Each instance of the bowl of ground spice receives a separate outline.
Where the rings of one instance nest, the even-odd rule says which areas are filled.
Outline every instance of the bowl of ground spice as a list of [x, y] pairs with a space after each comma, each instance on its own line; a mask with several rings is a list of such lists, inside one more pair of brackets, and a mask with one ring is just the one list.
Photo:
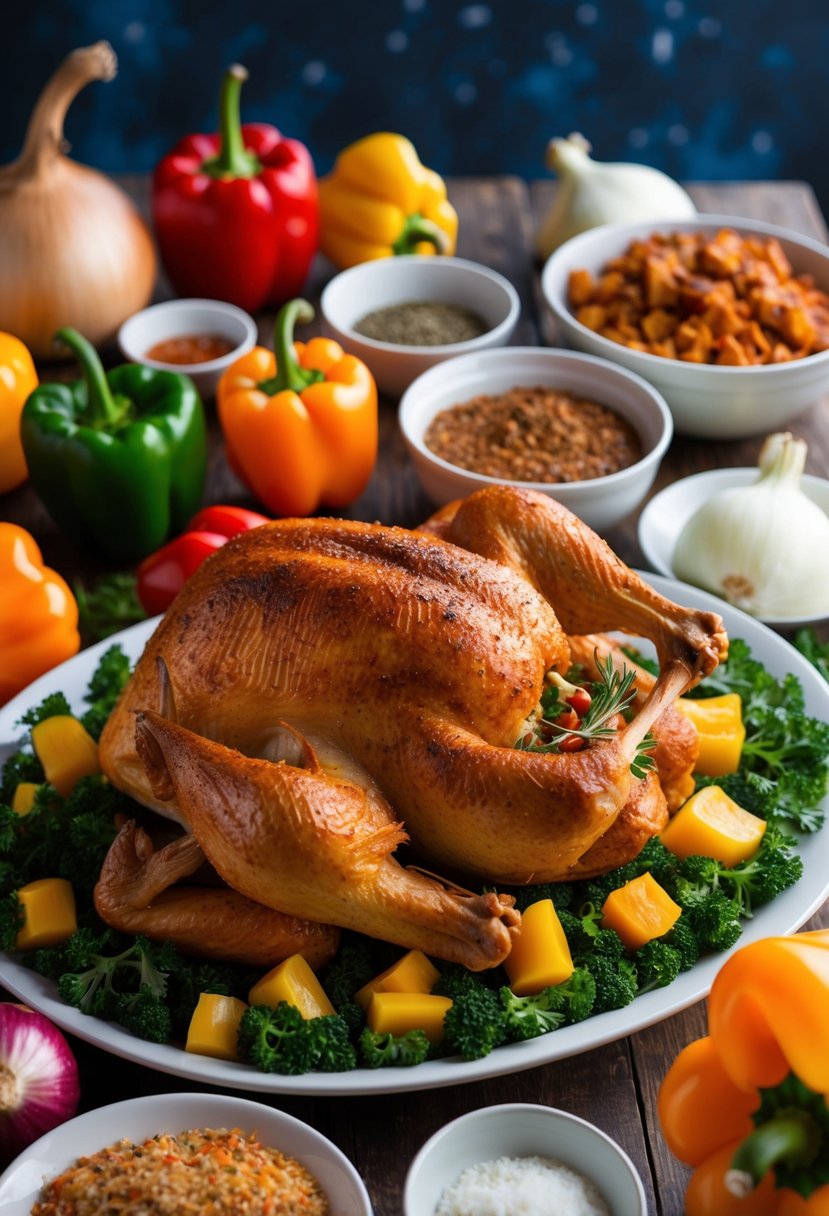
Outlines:
[[422, 1147], [408, 1171], [404, 1195], [404, 1216], [512, 1216], [516, 1213], [565, 1213], [569, 1216], [647, 1216], [646, 1196], [640, 1177], [625, 1151], [595, 1125], [561, 1110], [534, 1104], [501, 1104], [469, 1112], [437, 1131]]
[[304, 1122], [264, 1104], [226, 1095], [172, 1093], [137, 1098], [90, 1111], [61, 1125], [27, 1148], [0, 1177], [0, 1208], [5, 1216], [98, 1216], [117, 1213], [222, 1216], [373, 1216], [367, 1191], [352, 1163], [333, 1143]]
[[478, 263], [452, 257], [411, 255], [375, 260], [359, 264], [335, 276], [322, 293], [321, 310], [325, 332], [368, 365], [381, 391], [399, 396], [417, 376], [434, 365], [463, 354], [506, 345], [513, 334], [521, 309], [515, 288], [500, 274]]
[[510, 347], [461, 357], [428, 370], [409, 387], [400, 403], [399, 423], [423, 490], [439, 506], [491, 484], [507, 484], [539, 491], [556, 498], [598, 532], [611, 528], [638, 506], [650, 489], [673, 432], [671, 413], [659, 393], [640, 377], [604, 360], [574, 352], [547, 348]]

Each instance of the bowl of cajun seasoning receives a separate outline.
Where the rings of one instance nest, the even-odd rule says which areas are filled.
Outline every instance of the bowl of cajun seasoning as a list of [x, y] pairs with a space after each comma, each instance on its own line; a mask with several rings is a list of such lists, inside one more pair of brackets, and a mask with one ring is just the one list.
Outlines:
[[333, 277], [321, 295], [321, 310], [325, 332], [369, 366], [381, 391], [399, 396], [418, 375], [437, 364], [460, 355], [506, 345], [513, 333], [521, 310], [516, 290], [502, 275], [480, 264], [454, 257], [410, 255], [366, 261]]
[[661, 395], [640, 377], [597, 357], [557, 349], [513, 347], [470, 354], [432, 368], [417, 379], [404, 394], [400, 406], [400, 426], [423, 490], [439, 506], [491, 484], [508, 484], [545, 493], [555, 498], [599, 532], [614, 526], [638, 506], [650, 489], [673, 432], [671, 413]]
[[126, 360], [159, 369], [188, 374], [203, 397], [212, 396], [221, 375], [231, 363], [253, 348], [257, 340], [257, 328], [253, 319], [240, 308], [222, 301], [207, 299], [174, 299], [151, 306], [133, 315], [120, 328], [117, 340]]

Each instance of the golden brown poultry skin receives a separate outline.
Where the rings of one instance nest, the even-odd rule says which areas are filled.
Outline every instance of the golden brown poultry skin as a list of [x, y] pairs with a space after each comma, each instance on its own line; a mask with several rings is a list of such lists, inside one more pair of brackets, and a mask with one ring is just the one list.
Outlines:
[[[325, 877], [347, 875], [362, 832], [352, 808], [362, 798], [364, 829], [378, 812], [404, 830], [427, 866], [496, 883], [563, 880], [592, 849], [606, 869], [630, 856], [636, 805], [649, 825], [665, 814], [661, 792], [639, 788], [629, 769], [639, 741], [678, 695], [709, 672], [725, 654], [727, 642], [719, 617], [674, 605], [641, 582], [592, 531], [553, 500], [531, 492], [492, 487], [444, 511], [420, 531], [325, 519], [276, 521], [229, 541], [196, 572], [159, 625], [101, 738], [101, 765], [114, 784], [192, 829], [212, 864], [233, 887], [280, 910], [340, 924]], [[577, 753], [541, 755], [513, 749], [525, 720], [537, 704], [548, 669], [568, 670], [571, 652], [566, 636], [610, 629], [652, 638], [663, 672], [631, 725]], [[359, 895], [373, 934], [431, 950], [422, 932], [434, 933], [433, 954], [448, 957], [428, 914], [419, 914], [410, 874], [388, 852], [381, 872], [367, 879]], [[302, 892], [302, 907], [287, 905], [278, 857], [267, 846], [278, 826], [302, 843], [291, 868], [314, 861], [317, 889]], [[517, 921], [504, 900], [488, 913], [501, 929], [486, 966], [505, 955]], [[168, 669], [177, 702], [175, 731], [155, 711], [163, 701], [158, 660]], [[352, 832], [334, 844], [319, 815], [336, 819], [348, 805]], [[314, 761], [284, 762], [286, 730], [310, 750]], [[310, 810], [308, 791], [333, 780], [341, 785]], [[202, 767], [197, 800], [184, 776], [197, 758]], [[228, 772], [235, 774], [247, 792], [227, 795]], [[267, 777], [276, 768], [295, 770], [290, 781]], [[628, 826], [613, 827], [633, 797]], [[154, 780], [145, 764], [152, 739]], [[136, 751], [136, 711], [144, 756]], [[317, 844], [325, 835], [327, 852], [320, 863]], [[468, 932], [459, 913], [455, 927], [461, 938]], [[207, 757], [203, 741], [218, 745]], [[240, 852], [249, 869], [239, 873]]]

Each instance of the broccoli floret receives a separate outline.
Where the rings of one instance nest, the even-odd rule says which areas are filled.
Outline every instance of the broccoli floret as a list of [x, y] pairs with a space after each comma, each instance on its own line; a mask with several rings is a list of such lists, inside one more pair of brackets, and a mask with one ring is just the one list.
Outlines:
[[635, 860], [635, 865], [638, 872], [637, 877], [649, 871], [655, 881], [664, 887], [675, 871], [678, 863], [677, 857], [664, 846], [657, 835], [648, 840]]
[[275, 1007], [264, 1005], [251, 1006], [245, 1010], [239, 1025], [237, 1043], [240, 1057], [265, 1072], [298, 1075], [306, 1074], [314, 1067], [318, 1054], [318, 1047], [312, 1028], [313, 1019], [306, 1020], [295, 1006], [283, 1001]]
[[562, 1025], [584, 1020], [591, 1012], [596, 998], [596, 987], [594, 977], [585, 968], [575, 968], [568, 980], [558, 985], [547, 987], [537, 994], [523, 997], [516, 996], [509, 987], [502, 987], [499, 994], [505, 1011], [507, 1035], [512, 1041], [530, 1039], [555, 1029]]
[[81, 929], [73, 935], [66, 946], [66, 962], [68, 967], [78, 967], [83, 969], [65, 971], [58, 979], [58, 990], [63, 1000], [85, 1013], [118, 1021], [137, 1035], [157, 1042], [168, 1041], [172, 1030], [169, 1010], [165, 1003], [167, 976], [156, 961], [161, 951], [143, 937], [136, 937], [131, 944], [116, 954], [104, 954], [104, 950], [112, 948], [113, 937], [108, 930], [98, 936], [90, 930]]
[[[90, 680], [86, 697], [89, 707], [82, 716], [81, 721], [91, 736], [97, 740], [114, 707], [117, 700], [130, 675], [131, 663], [119, 645], [113, 645], [107, 649], [101, 658]], [[144, 613], [138, 605], [139, 616], [133, 616], [132, 620], [140, 620]]]
[[676, 979], [681, 969], [682, 957], [677, 949], [661, 939], [653, 939], [642, 946], [633, 954], [632, 959], [638, 978], [638, 992], [640, 993], [667, 986]]
[[362, 1060], [370, 1069], [388, 1066], [413, 1066], [424, 1062], [429, 1055], [431, 1045], [424, 1031], [417, 1029], [411, 1030], [399, 1037], [389, 1033], [381, 1034], [372, 1031], [367, 1027], [362, 1030], [358, 1043]]
[[551, 899], [557, 912], [570, 908], [573, 902], [573, 886], [565, 882], [556, 882], [510, 888], [510, 893], [514, 895], [516, 901], [515, 906], [519, 912], [525, 911], [527, 907], [544, 899]]
[[377, 967], [375, 949], [367, 938], [356, 934], [343, 936], [338, 952], [332, 961], [321, 974], [320, 981], [325, 992], [337, 1012], [347, 1024], [352, 1037], [356, 1037], [365, 1023], [365, 1012], [354, 999], [355, 993], [376, 976], [381, 969]]
[[344, 1018], [336, 1013], [311, 1019], [311, 1026], [314, 1036], [317, 1054], [315, 1065], [319, 1070], [326, 1072], [348, 1071], [356, 1067], [357, 1060], [356, 1051], [350, 1040], [349, 1026]]
[[504, 1042], [506, 1038], [506, 1019], [504, 1009], [496, 993], [479, 983], [458, 992], [444, 1018], [444, 1026], [447, 1045], [468, 1061], [487, 1056], [491, 1050]]
[[168, 986], [168, 1001], [175, 1033], [183, 1037], [186, 1033], [201, 993], [213, 993], [221, 995], [237, 995], [236, 975], [231, 967], [207, 961], [179, 961], [179, 965], [171, 970]]
[[0, 950], [14, 950], [17, 934], [23, 925], [25, 917], [23, 906], [13, 890], [8, 894], [0, 898]]
[[0, 804], [10, 804], [17, 786], [20, 782], [41, 783], [44, 779], [44, 774], [42, 766], [36, 755], [30, 750], [21, 750], [12, 754], [4, 763], [0, 783]]
[[760, 845], [752, 858], [731, 867], [709, 857], [691, 856], [682, 861], [673, 880], [673, 896], [683, 908], [692, 909], [707, 901], [713, 893], [718, 893], [731, 902], [736, 917], [751, 917], [755, 907], [765, 904], [801, 878], [803, 867], [802, 860], [795, 850], [795, 840], [783, 833], [776, 824], [769, 824]]
[[622, 958], [613, 959], [605, 955], [586, 955], [579, 964], [589, 971], [596, 983], [596, 996], [591, 1013], [595, 1014], [624, 1007], [633, 1000], [637, 992], [637, 978], [635, 966], [628, 959]]
[[66, 697], [62, 692], [52, 692], [41, 703], [25, 712], [19, 720], [19, 725], [32, 727], [52, 716], [68, 715], [72, 712]]
[[721, 891], [715, 889], [683, 909], [683, 915], [697, 940], [700, 953], [723, 951], [734, 945], [741, 935], [742, 927], [737, 910], [733, 902]]
[[677, 951], [680, 957], [680, 971], [686, 971], [690, 969], [698, 962], [700, 954], [700, 946], [696, 935], [685, 915], [681, 915], [669, 932], [663, 936], [662, 941]]
[[[492, 987], [491, 972], [472, 972], [460, 964], [440, 962], [440, 976], [433, 986], [432, 994], [448, 997], [454, 1001], [460, 994], [481, 988], [488, 989]], [[502, 978], [503, 972], [497, 972], [498, 980]]]

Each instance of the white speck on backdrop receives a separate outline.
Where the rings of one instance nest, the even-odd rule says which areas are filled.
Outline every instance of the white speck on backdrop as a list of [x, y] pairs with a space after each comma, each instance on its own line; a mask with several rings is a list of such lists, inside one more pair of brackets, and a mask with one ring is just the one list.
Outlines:
[[640, 149], [646, 147], [650, 141], [650, 134], [645, 128], [637, 127], [630, 130], [628, 134], [628, 141], [632, 147]]
[[674, 49], [674, 43], [673, 34], [668, 30], [663, 28], [655, 30], [652, 40], [651, 52], [653, 61], [658, 64], [667, 64], [673, 59]]
[[142, 22], [138, 21], [130, 21], [124, 28], [123, 33], [124, 39], [128, 42], [133, 44], [141, 42], [145, 39], [147, 31], [146, 25]]
[[328, 72], [326, 66], [321, 60], [312, 60], [305, 65], [301, 73], [303, 82], [312, 86], [319, 85], [323, 80]]
[[774, 140], [772, 134], [766, 130], [761, 130], [754, 133], [751, 139], [751, 145], [753, 150], [760, 155], [768, 154], [772, 149], [774, 145]]
[[477, 99], [478, 95], [478, 90], [475, 84], [470, 81], [464, 81], [455, 86], [454, 93], [454, 97], [457, 103], [461, 105], [466, 106], [473, 104]]
[[594, 25], [598, 20], [598, 9], [594, 4], [588, 3], [582, 3], [577, 7], [575, 15], [578, 22], [582, 25], [587, 26]]
[[405, 11], [413, 13], [423, 11], [426, 7], [426, 0], [403, 0], [403, 8]]
[[675, 146], [680, 146], [686, 144], [690, 138], [690, 134], [687, 127], [682, 124], [672, 124], [667, 131], [667, 138], [670, 143]]
[[388, 33], [385, 40], [386, 49], [393, 53], [400, 53], [406, 50], [409, 44], [409, 39], [405, 31], [399, 30], [393, 30]]
[[553, 35], [545, 39], [551, 62], [557, 67], [567, 67], [573, 62], [573, 52], [566, 40], [562, 35]]
[[669, 19], [678, 20], [684, 16], [685, 10], [685, 5], [683, 0], [667, 0], [665, 7], [665, 14]]
[[698, 27], [698, 31], [701, 36], [712, 39], [719, 37], [722, 31], [722, 24], [719, 19], [711, 17], [705, 17], [700, 20]]
[[482, 28], [490, 24], [492, 20], [492, 11], [488, 5], [480, 4], [469, 5], [460, 10], [458, 16], [458, 20], [461, 25], [468, 29], [475, 29]]

